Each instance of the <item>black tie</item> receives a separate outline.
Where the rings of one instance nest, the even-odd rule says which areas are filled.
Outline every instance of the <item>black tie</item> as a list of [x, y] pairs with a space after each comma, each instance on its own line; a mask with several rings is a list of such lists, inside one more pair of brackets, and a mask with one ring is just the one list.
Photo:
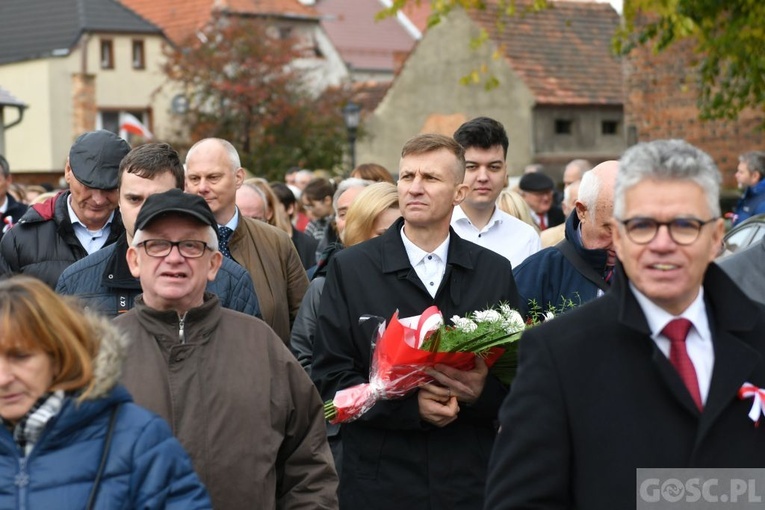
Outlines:
[[233, 230], [228, 227], [224, 226], [219, 226], [218, 229], [219, 245], [219, 249], [224, 256], [228, 258], [233, 260], [229, 248], [229, 241], [232, 234]]

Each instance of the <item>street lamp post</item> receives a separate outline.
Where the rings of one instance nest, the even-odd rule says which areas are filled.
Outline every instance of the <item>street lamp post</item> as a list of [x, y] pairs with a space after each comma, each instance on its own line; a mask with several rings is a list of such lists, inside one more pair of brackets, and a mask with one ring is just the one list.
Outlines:
[[360, 121], [360, 106], [357, 104], [350, 101], [342, 108], [343, 116], [348, 135], [351, 164], [351, 171], [356, 167], [356, 159], [355, 148], [357, 136], [357, 132]]

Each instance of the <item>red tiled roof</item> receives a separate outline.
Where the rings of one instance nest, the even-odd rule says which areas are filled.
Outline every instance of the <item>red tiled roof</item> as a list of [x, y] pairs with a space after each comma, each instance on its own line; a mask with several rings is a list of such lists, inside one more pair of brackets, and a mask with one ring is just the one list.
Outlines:
[[371, 113], [375, 110], [384, 97], [391, 85], [391, 81], [367, 81], [363, 82], [356, 82], [351, 85], [351, 100], [360, 105], [363, 116], [364, 115]]
[[322, 14], [322, 25], [333, 44], [346, 62], [355, 68], [365, 70], [376, 69], [394, 71], [396, 62], [396, 54], [410, 52], [415, 41], [412, 35], [404, 29], [399, 21], [393, 16], [376, 22], [375, 16], [383, 7], [379, 0], [321, 0], [315, 8]]
[[318, 13], [313, 7], [304, 5], [297, 0], [118, 0], [123, 4], [161, 28], [169, 39], [178, 44], [182, 42], [205, 24], [210, 18], [214, 10], [224, 10], [241, 14], [270, 15], [318, 18]]
[[419, 2], [415, 2], [409, 1], [402, 10], [409, 20], [419, 29], [422, 34], [427, 30], [427, 22], [431, 12], [430, 3], [425, 1]]
[[218, 4], [221, 9], [237, 13], [250, 14], [292, 16], [313, 18], [317, 18], [318, 14], [316, 10], [313, 6], [306, 5], [297, 0], [218, 0]]
[[528, 0], [516, 0], [519, 13], [505, 20], [504, 29], [499, 30], [496, 25], [497, 9], [496, 0], [491, 0], [486, 10], [470, 10], [467, 14], [489, 33], [490, 37], [503, 49], [503, 53], [513, 70], [518, 73], [534, 95], [538, 104], [623, 104], [623, 85], [621, 64], [611, 53], [611, 39], [619, 23], [619, 16], [611, 6], [603, 3], [566, 1], [553, 4], [550, 8], [534, 13], [520, 14], [521, 9], [528, 4]]

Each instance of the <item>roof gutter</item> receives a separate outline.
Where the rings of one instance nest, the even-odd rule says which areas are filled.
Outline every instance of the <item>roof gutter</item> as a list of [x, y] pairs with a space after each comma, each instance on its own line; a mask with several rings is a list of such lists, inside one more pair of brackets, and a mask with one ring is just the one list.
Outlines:
[[24, 112], [28, 105], [20, 104], [12, 104], [10, 105], [0, 105], [0, 107], [6, 107], [8, 106], [17, 108], [19, 113], [18, 118], [14, 121], [8, 124], [3, 124], [3, 129], [6, 130], [17, 125], [22, 122], [24, 116]]

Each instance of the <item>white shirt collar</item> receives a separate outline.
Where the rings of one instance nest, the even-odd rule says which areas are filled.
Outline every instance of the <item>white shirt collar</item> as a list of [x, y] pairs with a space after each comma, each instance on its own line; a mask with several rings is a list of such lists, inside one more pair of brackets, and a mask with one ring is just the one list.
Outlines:
[[[459, 204], [453, 210], [452, 221], [469, 225], [475, 228], [472, 222], [468, 217]], [[495, 206], [492, 215], [486, 225], [482, 230], [482, 232], [488, 230], [496, 224], [501, 224], [503, 220], [500, 209]]]
[[71, 192], [67, 199], [68, 216], [70, 221], [73, 226], [80, 226], [89, 232], [101, 232], [112, 223], [114, 217], [115, 211], [112, 212], [107, 220], [101, 228], [95, 231], [88, 229], [76, 214], [71, 204], [72, 198]]
[[425, 259], [428, 255], [433, 255], [439, 258], [442, 262], [446, 263], [450, 241], [450, 233], [446, 238], [433, 252], [427, 252], [416, 245], [412, 241], [408, 239], [404, 232], [404, 227], [402, 226], [400, 233], [410, 264], [414, 267]]
[[630, 282], [630, 287], [644, 313], [653, 338], [655, 339], [669, 322], [674, 319], [680, 317], [688, 319], [696, 330], [700, 335], [702, 339], [711, 339], [711, 334], [709, 330], [704, 299], [704, 291], [703, 287], [699, 287], [699, 293], [693, 302], [678, 316], [674, 316], [653, 302], [641, 292]]
[[219, 225], [221, 226], [225, 226], [229, 228], [233, 231], [237, 229], [239, 218], [239, 212], [238, 207], [235, 206], [235, 212], [231, 220], [224, 225]]

